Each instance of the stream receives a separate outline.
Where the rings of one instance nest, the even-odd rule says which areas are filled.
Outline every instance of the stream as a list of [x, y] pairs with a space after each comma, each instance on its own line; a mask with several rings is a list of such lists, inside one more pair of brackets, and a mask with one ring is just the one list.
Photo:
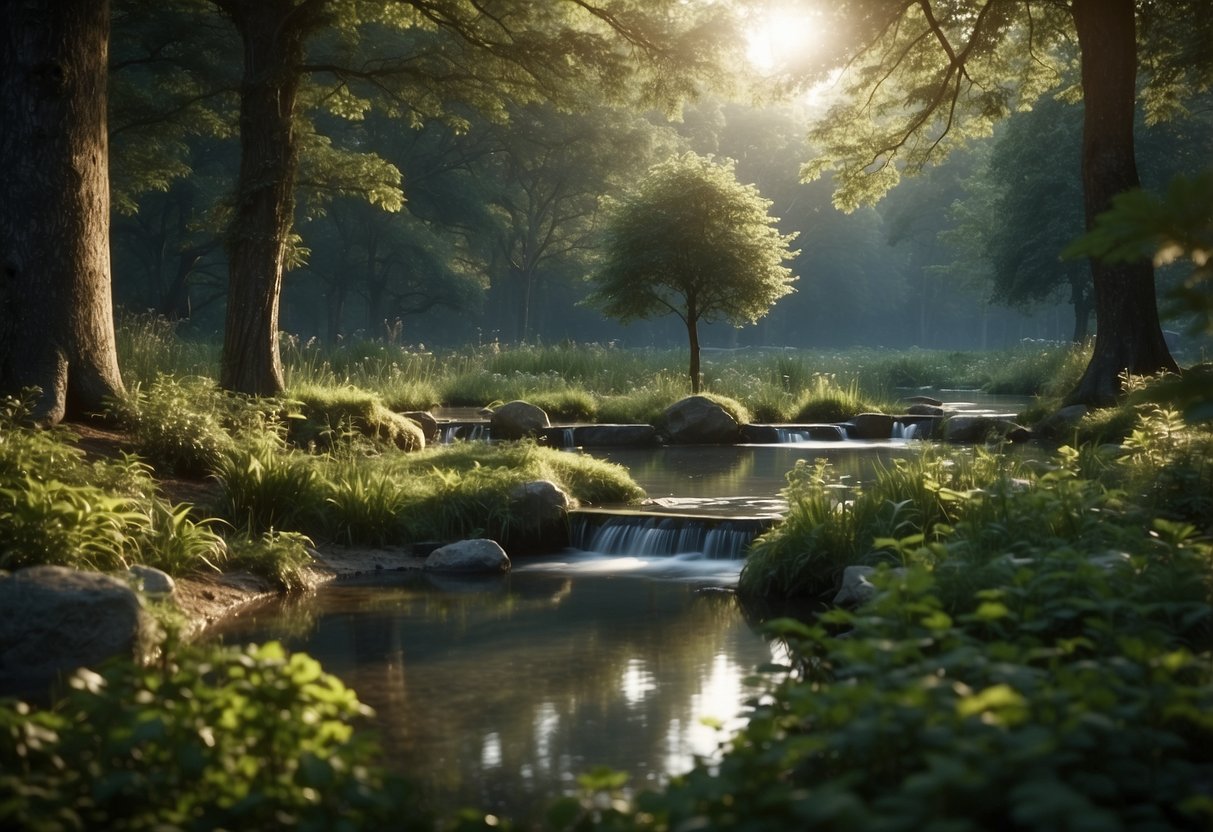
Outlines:
[[[214, 636], [230, 644], [275, 639], [315, 657], [376, 711], [372, 723], [388, 766], [421, 786], [437, 812], [446, 815], [466, 806], [524, 821], [534, 818], [551, 797], [576, 790], [576, 776], [600, 765], [631, 773], [630, 787], [655, 786], [690, 768], [696, 758], [711, 758], [729, 733], [744, 724], [745, 702], [758, 692], [746, 683], [758, 666], [780, 658], [780, 646], [769, 642], [747, 620], [731, 592], [744, 561], [693, 553], [589, 552], [570, 549], [551, 558], [515, 557], [512, 573], [486, 578], [392, 571], [338, 582], [307, 596], [272, 600], [216, 627]], [[839, 472], [861, 481], [894, 456], [916, 453], [913, 445], [896, 439], [883, 442], [804, 442], [776, 445], [595, 450], [594, 455], [625, 465], [653, 499], [679, 507], [710, 504], [727, 513], [731, 505], [772, 507], [796, 459], [828, 458]]]

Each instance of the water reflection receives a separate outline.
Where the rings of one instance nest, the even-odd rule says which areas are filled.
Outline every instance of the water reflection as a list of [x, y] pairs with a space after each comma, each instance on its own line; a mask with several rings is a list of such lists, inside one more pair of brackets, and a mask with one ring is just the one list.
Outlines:
[[[715, 754], [724, 734], [702, 722], [709, 717], [730, 729], [740, 726], [747, 678], [756, 666], [772, 660], [772, 647], [744, 622], [730, 593], [700, 591], [695, 582], [596, 573], [592, 559], [567, 558], [561, 563], [530, 563], [511, 576], [466, 584], [448, 577], [437, 583], [424, 575], [405, 573], [384, 584], [341, 584], [311, 597], [311, 625], [288, 605], [272, 602], [224, 626], [218, 635], [227, 642], [283, 638], [292, 649], [306, 650], [350, 685], [376, 710], [375, 725], [392, 767], [422, 784], [442, 810], [467, 805], [515, 817], [528, 815], [553, 795], [571, 788], [576, 775], [600, 764], [631, 772], [634, 784], [654, 783], [690, 767], [695, 757]], [[731, 576], [717, 573], [713, 580], [727, 583]]]
[[776, 495], [786, 484], [786, 475], [800, 458], [811, 461], [821, 458], [828, 459], [839, 474], [861, 482], [871, 477], [877, 464], [887, 464], [892, 458], [909, 456], [920, 452], [921, 445], [907, 444], [903, 439], [880, 442], [807, 442], [784, 445], [719, 446], [669, 446], [651, 449], [593, 449], [593, 455], [625, 466], [651, 498], [676, 497], [764, 497]]

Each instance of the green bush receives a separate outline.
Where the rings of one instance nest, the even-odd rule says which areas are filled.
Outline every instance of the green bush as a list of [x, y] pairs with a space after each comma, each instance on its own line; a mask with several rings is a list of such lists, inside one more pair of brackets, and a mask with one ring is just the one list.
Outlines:
[[813, 625], [783, 619], [772, 626], [788, 645], [794, 661], [760, 702], [718, 766], [701, 765], [661, 793], [641, 795], [632, 811], [620, 812], [601, 828], [784, 830], [794, 828], [877, 829], [1207, 829], [1213, 821], [1213, 802], [1206, 788], [1213, 774], [1213, 677], [1208, 653], [1195, 653], [1157, 623], [1150, 610], [1160, 599], [1124, 592], [1134, 584], [1133, 565], [1120, 566], [1104, 581], [1099, 570], [1079, 571], [1074, 555], [1058, 550], [1017, 569], [1025, 596], [1016, 603], [1003, 594], [980, 595], [972, 611], [954, 616], [943, 609], [930, 572], [918, 566], [896, 579], [886, 574], [883, 593], [858, 613], [829, 612]]
[[289, 440], [295, 445], [323, 450], [358, 437], [365, 438], [407, 451], [418, 450], [424, 446], [424, 437], [420, 428], [409, 419], [389, 409], [378, 395], [351, 387], [300, 385], [290, 390], [289, 394], [298, 411], [289, 422]]
[[78, 829], [136, 830], [323, 829], [419, 828], [426, 823], [404, 785], [387, 779], [375, 764], [376, 747], [365, 735], [354, 733], [351, 723], [369, 714], [351, 691], [304, 654], [287, 655], [277, 643], [242, 648], [169, 646], [155, 667], [139, 667], [127, 661], [109, 664], [98, 673], [83, 669], [72, 679], [70, 692], [53, 709], [35, 710], [21, 703], [0, 703], [0, 827], [43, 832]]
[[188, 505], [174, 505], [158, 496], [146, 466], [131, 457], [88, 463], [75, 444], [76, 436], [66, 429], [33, 429], [23, 425], [30, 401], [7, 399], [0, 403], [0, 568], [11, 569], [40, 564], [56, 564], [96, 570], [117, 570], [142, 562], [175, 575], [214, 567], [225, 553], [224, 540], [214, 531], [214, 521], [195, 519]]
[[833, 376], [819, 374], [814, 376], [811, 384], [803, 391], [794, 407], [794, 422], [839, 422], [847, 420], [859, 413], [877, 411], [882, 409], [879, 405], [861, 395], [857, 382], [844, 385], [837, 382]]

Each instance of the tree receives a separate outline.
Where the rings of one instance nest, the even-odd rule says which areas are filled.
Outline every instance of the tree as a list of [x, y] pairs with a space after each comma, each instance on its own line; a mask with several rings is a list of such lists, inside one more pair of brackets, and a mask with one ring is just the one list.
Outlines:
[[782, 263], [798, 254], [788, 248], [796, 234], [781, 235], [768, 211], [771, 203], [760, 196], [756, 188], [738, 183], [732, 161], [721, 162], [690, 152], [652, 167], [636, 191], [619, 205], [609, 223], [605, 244], [605, 262], [595, 277], [595, 290], [588, 300], [610, 316], [625, 322], [673, 313], [686, 325], [690, 353], [689, 373], [693, 393], [701, 390], [698, 323], [724, 320], [738, 326], [758, 321], [778, 299], [792, 292], [795, 276]]
[[[1213, 65], [1207, 45], [1213, 23], [1198, 0], [1169, 0], [1135, 5], [1133, 0], [1074, 0], [1067, 4], [1026, 0], [988, 0], [960, 3], [933, 0], [856, 0], [834, 5], [847, 68], [843, 82], [849, 94], [845, 102], [834, 107], [813, 134], [821, 152], [803, 171], [810, 179], [836, 167], [836, 203], [845, 209], [876, 198], [897, 182], [903, 168], [913, 172], [971, 137], [988, 134], [992, 122], [1024, 107], [1061, 82], [1076, 40], [1084, 108], [1084, 125], [1081, 158], [1085, 220], [1088, 228], [1116, 195], [1137, 185], [1133, 123], [1138, 68], [1149, 70], [1144, 91], [1148, 111], [1159, 117], [1180, 107], [1184, 96], [1210, 87]], [[1147, 373], [1176, 368], [1163, 339], [1157, 313], [1153, 270], [1148, 260], [1119, 264], [1091, 258], [1097, 328], [1093, 357], [1070, 401], [1105, 404], [1118, 396], [1120, 372]]]
[[110, 5], [104, 0], [64, 0], [52, 3], [6, 0], [0, 7], [0, 164], [3, 180], [0, 203], [0, 261], [4, 273], [0, 287], [0, 392], [12, 395], [31, 385], [43, 390], [33, 415], [49, 424], [100, 411], [105, 398], [123, 392], [117, 360], [110, 295], [108, 156], [106, 129], [106, 68]]
[[465, 125], [464, 107], [503, 118], [507, 105], [553, 99], [572, 107], [591, 83], [599, 96], [632, 97], [667, 108], [695, 91], [696, 78], [721, 74], [716, 60], [723, 44], [718, 23], [723, 7], [685, 4], [676, 0], [599, 3], [583, 0], [537, 3], [526, 0], [503, 0], [488, 11], [479, 0], [377, 0], [357, 5], [325, 0], [212, 0], [234, 25], [243, 46], [243, 75], [240, 88], [241, 162], [228, 241], [230, 288], [220, 382], [228, 390], [271, 395], [283, 389], [278, 346], [278, 304], [291, 236], [300, 153], [298, 121], [303, 115], [304, 78], [329, 80], [329, 93], [319, 100], [332, 113], [358, 119], [374, 102], [417, 127], [433, 120]]

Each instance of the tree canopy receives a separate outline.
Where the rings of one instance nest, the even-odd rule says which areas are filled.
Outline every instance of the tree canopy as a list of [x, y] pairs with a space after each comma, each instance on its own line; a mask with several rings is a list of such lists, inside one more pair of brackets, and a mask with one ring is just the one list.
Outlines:
[[[1165, 117], [1181, 109], [1180, 95], [1207, 90], [1213, 82], [1213, 57], [1207, 48], [1213, 25], [1199, 0], [1168, 0], [1134, 5], [1133, 0], [1075, 0], [1067, 4], [1022, 0], [947, 2], [943, 0], [849, 0], [823, 10], [837, 32], [835, 61], [843, 66], [838, 101], [812, 133], [820, 151], [803, 169], [809, 180], [835, 170], [835, 203], [846, 211], [880, 196], [898, 182], [903, 170], [915, 171], [972, 138], [989, 135], [993, 122], [1027, 106], [1071, 77], [1081, 78], [1078, 88], [1062, 91], [1085, 102], [1081, 160], [1085, 222], [1088, 229], [1116, 195], [1139, 185], [1134, 153], [1133, 121], [1139, 73], [1144, 74], [1143, 99], [1152, 118]], [[1122, 372], [1145, 374], [1177, 368], [1161, 335], [1150, 262], [1113, 263], [1091, 258], [1097, 330], [1093, 358], [1070, 401], [1102, 405], [1117, 398]]]
[[604, 262], [595, 277], [596, 288], [590, 300], [610, 316], [624, 321], [674, 314], [686, 325], [690, 350], [690, 377], [693, 393], [700, 390], [698, 323], [722, 320], [738, 325], [756, 322], [782, 297], [792, 292], [795, 277], [783, 263], [797, 254], [789, 248], [796, 234], [781, 235], [768, 211], [771, 205], [754, 187], [737, 182], [734, 163], [687, 152], [652, 167], [637, 189], [617, 206], [606, 230]]

